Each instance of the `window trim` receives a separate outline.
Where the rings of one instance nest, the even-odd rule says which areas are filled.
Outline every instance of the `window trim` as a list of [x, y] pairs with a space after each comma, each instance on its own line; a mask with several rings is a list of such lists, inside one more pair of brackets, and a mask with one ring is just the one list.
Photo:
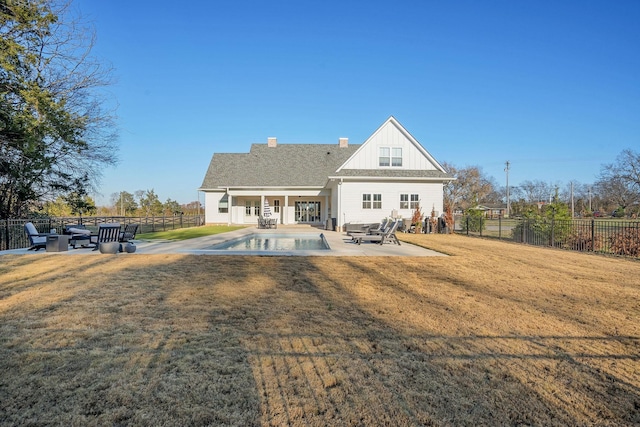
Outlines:
[[[402, 209], [409, 209], [409, 194], [407, 193], [402, 193], [404, 194], [400, 194], [400, 201], [399, 208]], [[403, 199], [403, 195], [405, 199], [404, 201]]]
[[[390, 147], [379, 147], [379, 167], [390, 167], [391, 163], [391, 152]], [[384, 150], [388, 151], [385, 153], [383, 153], [383, 149]]]
[[229, 211], [229, 196], [226, 194], [219, 200], [218, 205], [218, 213], [222, 214], [223, 213], [228, 213]]
[[382, 209], [382, 194], [380, 193], [376, 193], [378, 194], [372, 194], [372, 209]]
[[362, 196], [362, 209], [371, 209], [372, 207], [372, 201], [371, 197], [372, 197], [370, 193], [363, 193]]
[[382, 209], [382, 193], [362, 193], [362, 209]]
[[409, 209], [415, 209], [419, 206], [420, 200], [419, 194], [411, 194], [410, 199]]
[[378, 166], [384, 168], [388, 167], [393, 168], [403, 167], [403, 153], [402, 147], [380, 146], [378, 153]]
[[[391, 150], [391, 167], [401, 167], [403, 166], [403, 162], [402, 147], [392, 147]], [[399, 151], [399, 157], [398, 155], [394, 156], [394, 151]], [[399, 158], [399, 164], [395, 164], [396, 162], [394, 161], [398, 160]]]

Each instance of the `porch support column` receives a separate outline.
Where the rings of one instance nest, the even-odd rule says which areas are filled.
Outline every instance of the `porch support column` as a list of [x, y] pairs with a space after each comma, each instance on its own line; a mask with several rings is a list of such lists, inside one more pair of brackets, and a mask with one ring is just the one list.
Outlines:
[[329, 213], [329, 196], [325, 196], [324, 208], [323, 213], [324, 211], [323, 218], [324, 216], [324, 221], [325, 225], [328, 218], [330, 221]]
[[288, 206], [289, 201], [288, 199], [288, 195], [285, 195], [284, 200], [283, 224], [289, 224]]

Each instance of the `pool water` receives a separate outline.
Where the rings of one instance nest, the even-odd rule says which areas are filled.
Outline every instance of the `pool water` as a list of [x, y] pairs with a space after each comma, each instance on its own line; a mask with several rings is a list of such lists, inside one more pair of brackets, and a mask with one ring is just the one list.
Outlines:
[[250, 251], [288, 251], [311, 250], [328, 250], [330, 249], [323, 234], [309, 233], [305, 234], [277, 233], [262, 233], [258, 234], [253, 234], [211, 246], [206, 248], [208, 250]]

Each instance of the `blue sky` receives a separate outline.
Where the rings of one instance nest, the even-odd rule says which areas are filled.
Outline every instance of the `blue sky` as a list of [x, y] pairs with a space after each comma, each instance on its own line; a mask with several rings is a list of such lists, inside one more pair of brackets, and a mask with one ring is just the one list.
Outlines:
[[594, 183], [603, 163], [611, 163], [624, 148], [639, 149], [640, 141], [640, 1], [310, 1], [172, 1], [76, 0], [74, 5], [95, 28], [98, 40], [93, 54], [113, 66], [116, 82], [107, 91], [117, 109], [120, 165], [104, 170], [97, 202], [106, 205], [112, 192], [153, 189], [163, 202], [168, 198], [184, 203], [194, 201], [213, 152], [247, 152], [252, 143], [266, 143], [268, 136], [278, 137], [278, 143], [337, 143], [340, 136], [360, 144], [392, 114], [437, 160], [461, 167], [478, 165], [501, 185], [505, 184], [504, 162], [511, 161], [509, 181], [513, 186], [524, 180], [537, 180], [564, 185], [572, 181]]

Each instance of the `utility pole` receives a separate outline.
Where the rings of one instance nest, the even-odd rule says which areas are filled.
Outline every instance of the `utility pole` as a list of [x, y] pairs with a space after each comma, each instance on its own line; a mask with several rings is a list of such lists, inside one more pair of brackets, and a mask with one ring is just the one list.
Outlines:
[[506, 194], [507, 204], [506, 213], [505, 217], [509, 218], [510, 214], [510, 200], [509, 179], [509, 175], [510, 163], [507, 159], [505, 168], [506, 176]]
[[574, 195], [574, 185], [572, 180], [571, 185], [571, 218], [573, 219], [575, 215]]

